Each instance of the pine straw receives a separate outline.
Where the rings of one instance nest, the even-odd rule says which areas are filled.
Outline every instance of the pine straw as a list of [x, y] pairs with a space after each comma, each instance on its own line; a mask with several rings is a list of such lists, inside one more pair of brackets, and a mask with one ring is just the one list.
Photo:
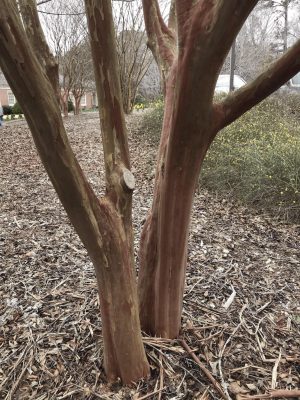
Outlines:
[[[299, 227], [281, 224], [203, 192], [196, 196], [189, 246], [187, 281], [184, 300], [183, 327], [180, 338], [176, 340], [143, 337], [151, 369], [151, 379], [123, 389], [120, 383], [107, 384], [102, 367], [103, 351], [96, 285], [92, 266], [80, 242], [69, 223], [40, 164], [27, 128], [24, 123], [7, 124], [1, 131], [1, 213], [0, 256], [2, 267], [0, 271], [0, 399], [135, 399], [196, 399], [245, 398], [251, 395], [276, 393], [270, 389], [296, 390], [300, 385], [300, 362]], [[103, 179], [103, 174], [96, 114], [78, 118], [71, 118], [66, 123], [72, 144], [96, 191], [101, 194], [100, 183]], [[139, 233], [151, 201], [155, 149], [136, 134], [138, 117], [132, 116], [128, 122], [134, 134], [130, 139], [133, 157], [133, 166], [138, 182], [134, 200], [134, 226]]]

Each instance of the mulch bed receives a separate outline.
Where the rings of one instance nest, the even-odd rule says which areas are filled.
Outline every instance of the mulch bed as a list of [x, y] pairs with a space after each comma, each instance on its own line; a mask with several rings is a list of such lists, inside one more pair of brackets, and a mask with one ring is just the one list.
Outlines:
[[[267, 394], [271, 398], [272, 389], [297, 390], [300, 386], [300, 226], [284, 224], [201, 190], [196, 196], [189, 245], [187, 282], [184, 300], [183, 327], [180, 339], [172, 341], [146, 337], [144, 341], [151, 368], [151, 379], [123, 389], [120, 383], [107, 384], [102, 367], [101, 321], [98, 309], [97, 291], [93, 268], [81, 243], [70, 225], [38, 158], [29, 132], [25, 122], [6, 123], [0, 131], [1, 154], [0, 165], [0, 199], [1, 203], [0, 258], [0, 399], [134, 399], [242, 399], [259, 394]], [[136, 231], [136, 249], [140, 231], [151, 203], [156, 149], [138, 132], [139, 115], [133, 115], [128, 119], [133, 169], [137, 182], [134, 198], [134, 224]], [[103, 193], [103, 168], [98, 118], [95, 113], [65, 120], [70, 140], [87, 176], [98, 194]]]

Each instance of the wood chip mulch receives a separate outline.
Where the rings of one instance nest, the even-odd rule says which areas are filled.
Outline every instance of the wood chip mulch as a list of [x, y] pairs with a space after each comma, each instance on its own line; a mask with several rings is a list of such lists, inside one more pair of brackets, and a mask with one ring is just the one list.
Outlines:
[[[151, 379], [123, 388], [120, 383], [108, 384], [105, 380], [102, 364], [101, 320], [98, 309], [97, 291], [93, 268], [82, 245], [70, 224], [41, 165], [25, 122], [12, 122], [1, 128], [0, 189], [0, 399], [32, 399], [36, 400], [61, 399], [173, 399], [217, 399], [300, 398], [300, 334], [300, 226], [284, 224], [201, 190], [196, 196], [189, 245], [187, 282], [184, 299], [183, 327], [180, 339], [171, 341], [157, 338], [143, 337], [151, 368]], [[134, 223], [136, 231], [136, 249], [140, 231], [151, 203], [156, 149], [139, 131], [140, 114], [135, 114], [128, 118], [133, 169], [137, 182], [134, 198]], [[103, 192], [103, 169], [98, 116], [93, 113], [67, 119], [66, 126], [73, 147], [91, 183], [99, 195]]]

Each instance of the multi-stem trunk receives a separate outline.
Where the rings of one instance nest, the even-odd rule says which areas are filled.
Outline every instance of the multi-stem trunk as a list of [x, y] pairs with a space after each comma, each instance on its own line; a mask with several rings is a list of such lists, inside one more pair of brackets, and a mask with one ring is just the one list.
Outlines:
[[175, 90], [179, 67], [175, 64], [171, 70], [166, 84], [165, 111], [158, 157], [152, 208], [146, 221], [142, 232], [140, 248], [140, 264], [139, 285], [140, 315], [142, 328], [149, 333], [160, 336], [173, 338], [178, 335], [180, 328], [187, 253], [187, 240], [194, 193], [203, 159], [209, 145], [211, 127], [207, 122], [207, 118], [203, 118], [202, 131], [201, 126], [188, 128], [190, 140], [183, 144], [180, 130], [184, 130], [186, 113], [175, 104], [184, 104], [177, 95]]
[[142, 327], [148, 333], [163, 337], [174, 338], [178, 336], [181, 324], [182, 305], [187, 257], [187, 244], [190, 220], [195, 189], [202, 163], [210, 142], [209, 138], [211, 133], [208, 129], [206, 122], [202, 125], [205, 132], [199, 135], [195, 134], [192, 141], [183, 147], [181, 141], [172, 140], [172, 144], [170, 147], [170, 139], [174, 134], [177, 124], [180, 125], [180, 118], [184, 118], [184, 114], [176, 115], [173, 108], [174, 94], [173, 85], [169, 83], [167, 87], [167, 93], [165, 101], [165, 114], [157, 166], [154, 198], [151, 211], [145, 223], [141, 237], [140, 252], [139, 296], [140, 304], [140, 315]]
[[[101, 117], [107, 177], [107, 188], [105, 197], [99, 200], [84, 175], [69, 143], [62, 119], [55, 92], [39, 63], [26, 36], [16, 7], [11, 7], [11, 0], [2, 0], [0, 10], [0, 65], [23, 110], [41, 159], [57, 193], [73, 225], [87, 250], [95, 268], [99, 290], [104, 346], [104, 356], [105, 370], [109, 380], [121, 378], [124, 383], [130, 383], [148, 375], [149, 367], [144, 351], [140, 329], [134, 265], [133, 264], [133, 237], [131, 215], [132, 191], [134, 187], [134, 180], [129, 170], [130, 166], [119, 89], [116, 83], [116, 71], [111, 64], [113, 49], [103, 41], [103, 52], [100, 51], [95, 63], [102, 69], [96, 72], [102, 107], [106, 110]], [[93, 0], [86, 0], [88, 8], [102, 20], [102, 15], [106, 16], [104, 29], [113, 38], [111, 12], [107, 2], [94, 4]], [[103, 79], [99, 78], [98, 73], [106, 75], [105, 88], [103, 88]]]

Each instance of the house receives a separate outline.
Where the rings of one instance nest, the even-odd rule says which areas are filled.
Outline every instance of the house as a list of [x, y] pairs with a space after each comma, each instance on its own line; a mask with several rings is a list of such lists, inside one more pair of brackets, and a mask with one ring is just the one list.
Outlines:
[[[3, 107], [4, 106], [12, 106], [16, 103], [16, 99], [5, 78], [4, 74], [0, 71], [0, 101]], [[82, 96], [80, 106], [81, 109], [92, 109], [97, 107], [98, 105], [98, 100], [95, 91], [88, 91]], [[74, 102], [73, 96], [71, 94], [70, 99]]]
[[16, 103], [16, 99], [5, 78], [2, 72], [0, 72], [0, 99], [2, 106], [12, 106]]
[[[80, 103], [80, 108], [81, 110], [90, 109], [94, 109], [98, 107], [98, 100], [97, 95], [95, 91], [89, 91], [82, 95]], [[72, 102], [74, 106], [75, 103], [75, 100], [73, 94], [69, 94], [69, 98]]]

